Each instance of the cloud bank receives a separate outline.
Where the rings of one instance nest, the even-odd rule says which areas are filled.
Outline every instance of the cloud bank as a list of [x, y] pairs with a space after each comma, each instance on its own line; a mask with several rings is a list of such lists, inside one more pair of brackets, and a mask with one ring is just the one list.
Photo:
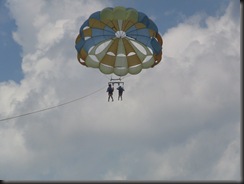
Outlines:
[[[77, 180], [102, 180], [106, 179], [153, 180], [240, 180], [240, 21], [240, 14], [236, 14], [240, 9], [240, 3], [232, 1], [229, 5], [224, 14], [218, 17], [209, 17], [198, 15], [193, 16], [164, 33], [163, 60], [157, 67], [143, 71], [138, 75], [125, 78], [125, 89], [123, 102], [107, 103], [106, 89], [82, 100], [62, 107], [41, 113], [0, 123], [0, 178], [4, 179]], [[31, 1], [27, 3], [11, 0], [7, 4], [16, 22], [18, 29], [13, 34], [14, 40], [23, 47], [22, 68], [24, 75], [23, 80], [18, 84], [12, 81], [0, 82], [0, 118], [28, 112], [52, 106], [85, 95], [107, 84], [108, 79], [98, 71], [80, 66], [76, 59], [76, 52], [74, 46], [74, 42], [81, 24], [92, 13], [112, 4], [106, 1]]]

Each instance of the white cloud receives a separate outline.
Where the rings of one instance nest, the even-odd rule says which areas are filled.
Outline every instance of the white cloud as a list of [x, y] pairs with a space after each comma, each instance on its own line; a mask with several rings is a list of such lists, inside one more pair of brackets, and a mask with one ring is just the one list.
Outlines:
[[[4, 147], [4, 151], [0, 151], [1, 158], [0, 165], [0, 177], [4, 179], [76, 179], [80, 180], [93, 179], [168, 179], [172, 180], [211, 179], [223, 179], [240, 180], [240, 166], [239, 162], [240, 146], [240, 134], [238, 130], [240, 123], [240, 24], [234, 11], [236, 6], [232, 1], [225, 14], [219, 17], [191, 17], [177, 26], [170, 29], [164, 34], [163, 61], [156, 67], [142, 72], [138, 75], [125, 78], [125, 89], [123, 102], [117, 102], [115, 92], [115, 102], [108, 104], [105, 89], [101, 92], [77, 102], [59, 108], [33, 115], [1, 123], [1, 136], [0, 145]], [[9, 1], [9, 7], [16, 21], [18, 28], [14, 34], [17, 42], [23, 47], [23, 54], [22, 67], [25, 77], [19, 85], [11, 81], [0, 84], [1, 117], [24, 113], [55, 105], [87, 94], [107, 84], [107, 79], [96, 70], [80, 66], [76, 59], [76, 52], [74, 46], [74, 41], [78, 33], [79, 27], [90, 14], [109, 5], [106, 1], [70, 1], [32, 1], [24, 4], [19, 1]], [[201, 21], [206, 21], [206, 26], [201, 26]], [[20, 172], [23, 165], [25, 169]]]
[[235, 178], [239, 178], [241, 174], [241, 170], [238, 168], [241, 168], [241, 164], [240, 141], [240, 126], [234, 127], [235, 129], [236, 135], [237, 135], [227, 146], [219, 160], [217, 162], [213, 169], [213, 178], [217, 180], [220, 178], [229, 180], [234, 180]]

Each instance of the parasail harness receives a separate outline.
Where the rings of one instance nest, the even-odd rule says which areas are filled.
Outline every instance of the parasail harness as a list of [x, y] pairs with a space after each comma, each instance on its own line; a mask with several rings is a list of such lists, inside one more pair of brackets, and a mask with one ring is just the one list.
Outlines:
[[110, 84], [114, 86], [114, 84], [118, 84], [119, 87], [121, 83], [122, 84], [123, 84], [124, 87], [124, 82], [121, 81], [121, 78], [113, 79], [112, 76], [109, 83], [108, 81], [108, 86]]

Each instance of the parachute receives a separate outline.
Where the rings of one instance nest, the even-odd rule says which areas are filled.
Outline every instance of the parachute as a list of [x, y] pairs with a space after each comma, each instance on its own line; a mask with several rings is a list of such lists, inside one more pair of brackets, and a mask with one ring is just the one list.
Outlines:
[[80, 64], [88, 67], [97, 68], [104, 74], [114, 74], [118, 76], [124, 76], [128, 74], [136, 75], [141, 72], [141, 70], [153, 67], [161, 61], [162, 55], [162, 47], [163, 41], [159, 33], [156, 24], [143, 13], [131, 8], [126, 8], [120, 6], [113, 8], [109, 7], [94, 13], [81, 25], [80, 30], [75, 42], [75, 47], [77, 51], [77, 58]]

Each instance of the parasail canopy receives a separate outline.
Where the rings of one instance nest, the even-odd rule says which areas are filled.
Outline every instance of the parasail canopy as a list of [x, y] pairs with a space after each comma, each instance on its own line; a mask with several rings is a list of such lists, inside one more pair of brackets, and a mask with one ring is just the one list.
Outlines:
[[161, 61], [162, 53], [162, 45], [163, 41], [159, 33], [156, 24], [143, 13], [131, 8], [125, 8], [120, 6], [113, 8], [106, 8], [101, 11], [98, 11], [92, 14], [83, 24], [80, 28], [79, 34], [76, 39], [75, 43], [75, 47], [77, 51], [77, 60], [83, 65], [94, 68], [99, 68], [102, 73], [107, 74], [111, 74], [113, 73], [118, 76], [123, 76], [127, 74], [136, 74], [140, 73], [142, 69], [153, 67]]

